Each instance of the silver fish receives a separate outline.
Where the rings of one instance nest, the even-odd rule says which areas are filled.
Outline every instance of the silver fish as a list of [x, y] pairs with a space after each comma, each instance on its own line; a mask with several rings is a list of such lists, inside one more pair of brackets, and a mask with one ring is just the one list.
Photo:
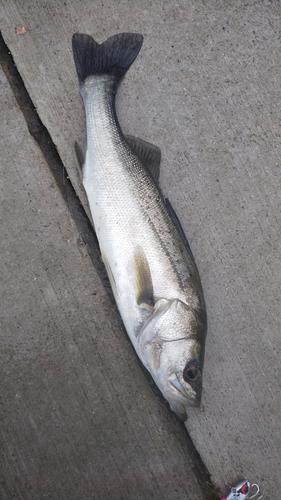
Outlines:
[[82, 164], [82, 180], [86, 192], [101, 253], [122, 319], [139, 358], [150, 373], [172, 409], [183, 420], [187, 419], [186, 405], [198, 405], [201, 399], [205, 339], [207, 327], [205, 304], [199, 275], [190, 249], [178, 219], [168, 200], [164, 199], [158, 187], [159, 170], [161, 155], [159, 148], [139, 139], [123, 135], [115, 112], [115, 96], [118, 84], [140, 51], [144, 39], [140, 34], [123, 33], [111, 37], [99, 45], [91, 36], [83, 34], [73, 34], [73, 53], [86, 114], [87, 136], [86, 148], [76, 145], [77, 154]]

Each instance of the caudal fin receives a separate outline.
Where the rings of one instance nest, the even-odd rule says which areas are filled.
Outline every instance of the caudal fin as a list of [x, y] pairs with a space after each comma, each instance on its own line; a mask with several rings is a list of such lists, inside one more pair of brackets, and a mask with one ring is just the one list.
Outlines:
[[96, 74], [113, 74], [121, 78], [126, 72], [134, 61], [140, 51], [143, 41], [143, 36], [139, 34], [127, 33], [123, 33], [115, 35], [109, 38], [103, 44], [98, 44], [90, 35], [75, 33], [72, 38], [72, 42], [73, 54], [80, 85], [82, 85], [87, 77]]

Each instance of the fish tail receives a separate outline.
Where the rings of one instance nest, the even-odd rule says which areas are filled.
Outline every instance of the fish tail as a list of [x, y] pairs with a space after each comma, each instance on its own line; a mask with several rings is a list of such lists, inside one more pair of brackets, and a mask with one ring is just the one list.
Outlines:
[[143, 41], [143, 36], [139, 34], [127, 33], [123, 33], [115, 35], [109, 38], [103, 44], [98, 44], [90, 35], [75, 33], [72, 38], [72, 42], [73, 54], [80, 85], [81, 87], [88, 76], [100, 74], [112, 74], [119, 78], [124, 75], [136, 58], [141, 48]]

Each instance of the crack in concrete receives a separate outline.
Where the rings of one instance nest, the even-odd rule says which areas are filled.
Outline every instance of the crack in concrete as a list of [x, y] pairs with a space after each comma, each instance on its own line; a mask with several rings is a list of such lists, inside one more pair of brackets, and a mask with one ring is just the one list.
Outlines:
[[47, 129], [42, 122], [26, 89], [24, 83], [11, 54], [0, 32], [0, 64], [8, 80], [20, 109], [25, 119], [29, 131], [31, 135], [37, 143], [52, 173], [63, 198], [66, 203], [89, 254], [106, 291], [112, 303], [115, 303], [113, 295], [106, 272], [104, 265], [101, 258], [98, 241], [90, 221], [76, 193], [54, 143]]

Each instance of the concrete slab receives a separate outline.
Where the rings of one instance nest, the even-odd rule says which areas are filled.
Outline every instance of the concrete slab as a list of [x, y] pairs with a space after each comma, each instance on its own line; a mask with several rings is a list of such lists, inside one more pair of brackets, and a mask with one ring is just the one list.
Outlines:
[[[35, 1], [3, 1], [1, 9], [3, 34], [42, 120], [49, 130], [78, 193], [86, 208], [86, 201], [79, 182], [71, 151], [72, 143], [81, 137], [84, 126], [83, 108], [79, 100], [76, 77], [70, 47], [71, 34], [75, 31], [90, 33], [100, 42], [116, 32], [135, 31], [143, 33], [145, 41], [142, 51], [122, 84], [118, 98], [118, 111], [124, 131], [141, 137], [161, 147], [163, 156], [161, 183], [164, 193], [168, 195], [182, 222], [201, 273], [209, 319], [202, 411], [191, 410], [187, 426], [197, 447], [215, 482], [220, 485], [244, 476], [260, 484], [265, 498], [278, 499], [281, 463], [280, 334], [279, 292], [281, 283], [280, 256], [280, 121], [279, 114], [280, 92], [280, 1], [236, 3], [191, 1], [165, 2], [144, 0], [131, 2], [85, 1], [39, 3]], [[28, 33], [22, 36], [16, 35], [14, 27], [24, 25]]]
[[154, 394], [139, 364], [129, 341], [125, 335], [117, 312], [106, 293], [88, 255], [76, 227], [39, 149], [29, 134], [24, 120], [5, 77], [1, 69], [0, 80], [2, 133], [0, 141], [1, 161], [1, 327], [0, 378], [1, 382], [0, 477], [0, 498], [4, 500], [16, 499], [136, 499], [189, 498], [204, 499], [209, 487], [200, 485], [204, 480], [204, 471], [200, 472], [190, 455], [186, 430], [171, 413], [158, 394]]

